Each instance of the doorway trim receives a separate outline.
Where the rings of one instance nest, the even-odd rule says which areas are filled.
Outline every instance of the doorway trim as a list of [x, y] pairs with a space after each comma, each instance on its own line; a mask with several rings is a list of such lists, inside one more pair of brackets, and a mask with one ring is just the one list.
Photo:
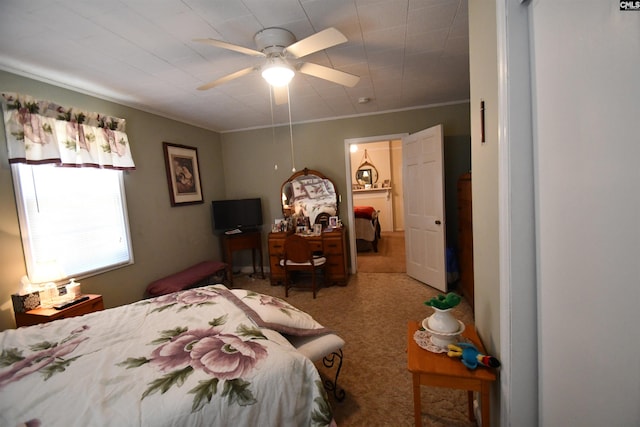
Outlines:
[[350, 259], [351, 263], [350, 266], [351, 274], [357, 273], [357, 252], [355, 232], [355, 219], [353, 211], [353, 201], [352, 182], [353, 182], [350, 158], [350, 146], [354, 144], [359, 145], [384, 141], [401, 139], [409, 135], [408, 131], [407, 133], [402, 133], [385, 135], [368, 137], [350, 138], [344, 140], [345, 152], [346, 183], [347, 213], [348, 223], [349, 227], [348, 231], [350, 251], [351, 256]]

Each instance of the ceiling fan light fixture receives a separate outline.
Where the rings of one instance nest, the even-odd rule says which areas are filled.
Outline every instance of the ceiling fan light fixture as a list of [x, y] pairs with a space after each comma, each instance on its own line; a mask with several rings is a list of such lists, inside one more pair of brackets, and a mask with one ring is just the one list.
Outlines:
[[275, 62], [269, 64], [263, 68], [262, 73], [262, 77], [272, 86], [279, 87], [288, 85], [294, 76], [294, 70], [287, 64], [283, 62]]
[[233, 44], [222, 40], [209, 39], [194, 39], [194, 41], [241, 53], [249, 56], [263, 58], [264, 62], [260, 65], [245, 68], [200, 86], [197, 90], [207, 90], [256, 71], [260, 70], [263, 77], [274, 91], [276, 104], [280, 105], [285, 103], [281, 95], [284, 87], [288, 86], [295, 74], [299, 73], [342, 85], [348, 87], [354, 87], [361, 79], [357, 76], [329, 67], [311, 62], [296, 62], [301, 58], [343, 43], [349, 40], [337, 29], [330, 27], [297, 41], [292, 32], [283, 28], [271, 27], [262, 30], [254, 35], [255, 49]]

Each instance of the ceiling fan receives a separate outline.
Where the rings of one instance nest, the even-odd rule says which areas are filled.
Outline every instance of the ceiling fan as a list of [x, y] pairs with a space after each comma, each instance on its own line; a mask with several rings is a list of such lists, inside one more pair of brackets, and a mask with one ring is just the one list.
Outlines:
[[345, 42], [347, 38], [339, 31], [332, 27], [326, 29], [297, 42], [294, 35], [289, 30], [273, 27], [264, 29], [255, 34], [254, 39], [257, 49], [253, 49], [210, 38], [194, 39], [194, 41], [211, 45], [251, 56], [265, 58], [262, 64], [242, 69], [198, 87], [197, 90], [207, 90], [259, 70], [273, 88], [275, 101], [278, 105], [288, 103], [288, 90], [287, 86], [296, 71], [349, 87], [355, 86], [360, 78], [352, 74], [310, 62], [297, 62], [300, 58]]

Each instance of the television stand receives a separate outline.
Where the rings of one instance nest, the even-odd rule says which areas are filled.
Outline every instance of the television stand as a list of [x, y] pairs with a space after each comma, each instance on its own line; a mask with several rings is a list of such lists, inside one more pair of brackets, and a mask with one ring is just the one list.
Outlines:
[[236, 229], [228, 230], [223, 233], [226, 235], [242, 234], [242, 230], [238, 228]]
[[260, 276], [263, 280], [265, 277], [263, 267], [263, 262], [261, 236], [261, 231], [253, 229], [255, 230], [243, 230], [239, 233], [229, 234], [225, 233], [221, 235], [222, 250], [224, 261], [230, 266], [233, 272], [233, 253], [238, 251], [250, 249], [252, 250], [252, 263], [254, 275], [258, 274], [257, 273], [255, 254], [257, 249], [259, 256]]

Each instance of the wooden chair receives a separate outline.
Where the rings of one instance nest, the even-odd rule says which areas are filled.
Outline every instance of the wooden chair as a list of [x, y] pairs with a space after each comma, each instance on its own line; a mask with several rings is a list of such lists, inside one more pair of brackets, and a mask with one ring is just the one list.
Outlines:
[[285, 296], [288, 297], [288, 291], [291, 286], [290, 281], [290, 271], [311, 271], [313, 298], [316, 299], [316, 270], [323, 270], [326, 263], [326, 258], [322, 256], [314, 256], [309, 244], [305, 238], [296, 234], [292, 234], [285, 239], [283, 257], [280, 261], [280, 265], [284, 268], [285, 274]]

